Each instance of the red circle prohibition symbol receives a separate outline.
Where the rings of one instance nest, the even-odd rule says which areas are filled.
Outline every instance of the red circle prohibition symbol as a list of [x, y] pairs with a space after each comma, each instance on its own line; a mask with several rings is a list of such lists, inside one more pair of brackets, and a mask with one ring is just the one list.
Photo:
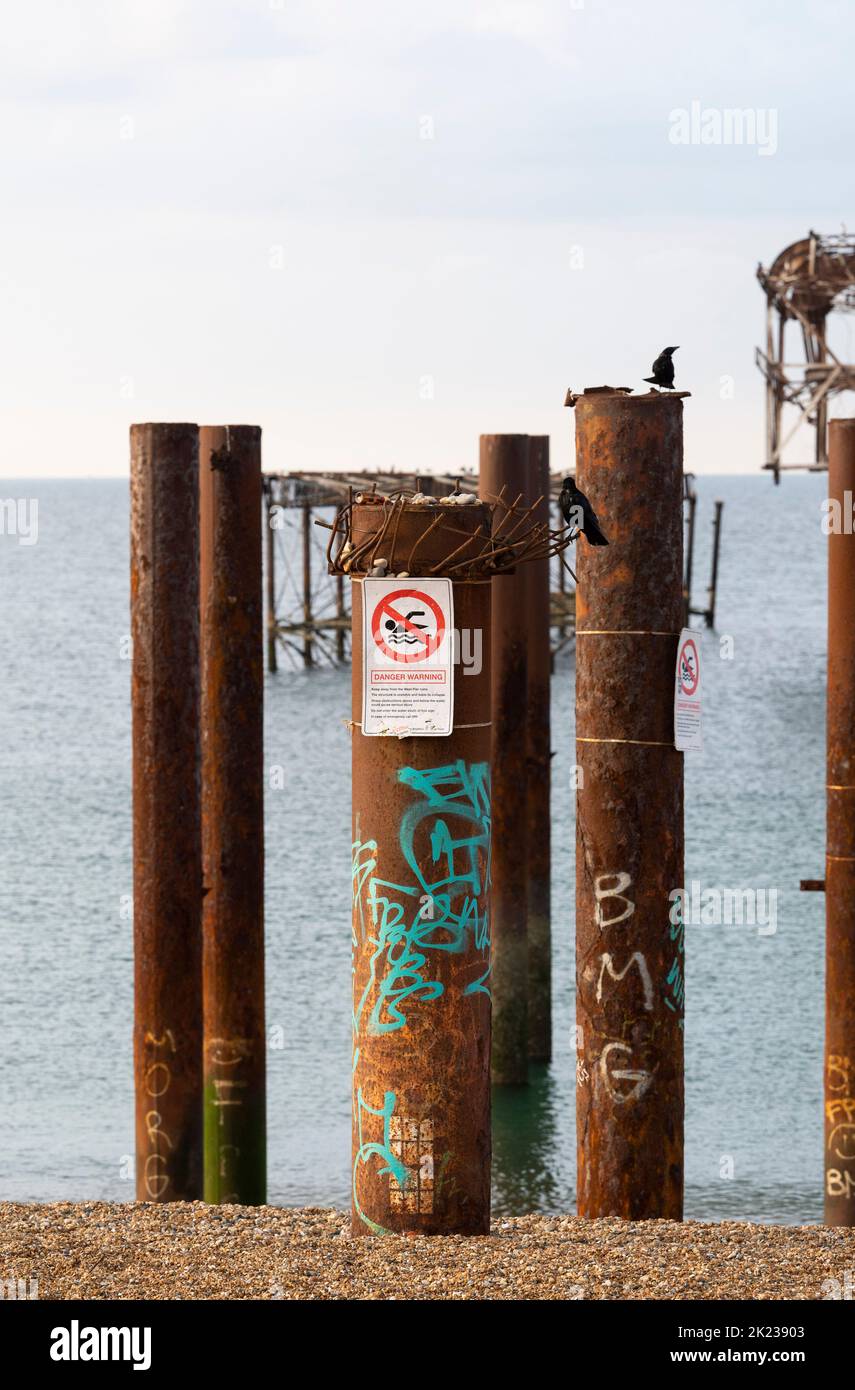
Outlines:
[[[699, 676], [699, 659], [696, 645], [694, 640], [690, 638], [685, 641], [680, 650], [679, 662], [680, 676], [680, 684], [683, 695], [691, 696], [697, 691]], [[694, 667], [688, 661], [684, 661], [684, 654], [690, 647], [694, 655]], [[691, 679], [690, 683], [683, 676], [684, 667], [691, 672]]]
[[[446, 627], [444, 614], [439, 604], [426, 593], [413, 589], [402, 589], [386, 594], [375, 607], [371, 623], [374, 641], [383, 654], [396, 661], [410, 664], [426, 660], [438, 650], [445, 636]], [[436, 633], [432, 636], [411, 621], [406, 612], [412, 613], [412, 608], [399, 613], [392, 605], [400, 605], [400, 600], [415, 600], [429, 609], [436, 622]], [[415, 640], [420, 646], [420, 650], [400, 651], [389, 645], [383, 633], [383, 623], [393, 622], [395, 632]]]

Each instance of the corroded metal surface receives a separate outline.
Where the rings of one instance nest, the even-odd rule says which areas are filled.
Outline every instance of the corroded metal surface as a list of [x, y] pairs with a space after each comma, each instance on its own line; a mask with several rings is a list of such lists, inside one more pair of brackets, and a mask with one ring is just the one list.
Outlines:
[[255, 426], [204, 427], [200, 433], [200, 507], [202, 530], [202, 806], [204, 886], [203, 935], [205, 1201], [260, 1204], [266, 1201], [264, 949], [263, 880], [263, 654], [262, 571], [259, 523], [261, 512], [261, 430]]
[[[528, 1078], [528, 1005], [527, 742], [527, 708], [528, 621], [525, 566], [492, 580], [492, 665], [493, 879], [491, 896], [493, 951], [493, 1025], [492, 1076], [497, 1084], [524, 1084]], [[487, 499], [503, 493], [511, 501], [521, 494], [524, 505], [531, 505], [528, 435], [483, 435], [480, 439], [480, 493]]]
[[192, 424], [140, 424], [131, 427], [131, 585], [134, 860], [134, 1058], [136, 1093], [137, 1198], [146, 1201], [193, 1200], [202, 1196], [201, 953], [201, 864], [199, 743], [199, 616], [198, 429]]
[[[490, 923], [489, 919], [490, 787], [489, 581], [454, 583], [455, 626], [482, 635], [482, 666], [477, 675], [454, 668], [454, 733], [449, 737], [366, 737], [361, 733], [363, 655], [362, 582], [353, 581], [353, 684], [352, 777], [353, 803], [353, 1229], [356, 1234], [403, 1232], [480, 1234], [489, 1230], [490, 1186]], [[396, 518], [395, 553], [407, 555], [423, 535], [407, 584], [432, 571], [441, 576], [450, 541], [428, 530], [432, 515], [425, 507], [403, 505]], [[383, 506], [368, 502], [353, 509], [353, 542], [358, 546], [382, 525]], [[460, 532], [489, 524], [488, 508], [474, 505], [454, 510]]]
[[[550, 683], [551, 661], [550, 624], [550, 559], [527, 562], [523, 567], [527, 605], [528, 639], [527, 674], [527, 792], [526, 833], [528, 861], [528, 918], [527, 922], [529, 974], [528, 1027], [530, 1059], [549, 1062], [552, 1050], [551, 1027], [550, 782], [551, 760], [550, 733]], [[533, 501], [542, 496], [535, 518], [549, 523], [549, 436], [530, 438], [530, 483]]]
[[[827, 750], [826, 971], [825, 1106], [825, 1220], [828, 1225], [855, 1226], [855, 537], [841, 524], [829, 537]], [[855, 490], [855, 419], [836, 419], [829, 424], [829, 498], [839, 501], [841, 520], [846, 518]]]
[[681, 1218], [683, 1189], [683, 927], [672, 919], [671, 891], [683, 887], [683, 757], [673, 746], [673, 699], [682, 584], [682, 402], [673, 396], [653, 394], [639, 397], [602, 393], [576, 399], [577, 484], [592, 502], [611, 543], [605, 548], [577, 545], [577, 831], [576, 902], [578, 1211], [587, 1217]]

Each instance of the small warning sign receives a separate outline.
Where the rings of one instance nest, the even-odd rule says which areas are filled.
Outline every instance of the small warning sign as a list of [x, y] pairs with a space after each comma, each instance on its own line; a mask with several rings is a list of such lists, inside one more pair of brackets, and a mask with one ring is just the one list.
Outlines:
[[696, 634], [690, 629], [682, 629], [679, 639], [675, 682], [674, 731], [675, 747], [681, 751], [696, 751], [702, 749], [701, 713], [701, 678], [700, 659]]
[[370, 736], [449, 736], [453, 726], [453, 608], [452, 585], [450, 579], [419, 579], [403, 585], [399, 579], [364, 579], [363, 584], [363, 733]]

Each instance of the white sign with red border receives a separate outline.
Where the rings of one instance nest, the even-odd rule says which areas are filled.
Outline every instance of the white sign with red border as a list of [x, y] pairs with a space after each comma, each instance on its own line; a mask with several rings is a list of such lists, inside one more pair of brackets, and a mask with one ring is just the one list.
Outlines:
[[363, 688], [362, 733], [371, 736], [449, 736], [453, 727], [453, 601], [451, 580], [434, 578], [366, 578], [363, 582]]
[[675, 680], [674, 724], [675, 747], [681, 751], [702, 751], [701, 708], [701, 669], [698, 636], [692, 629], [683, 628], [679, 638]]

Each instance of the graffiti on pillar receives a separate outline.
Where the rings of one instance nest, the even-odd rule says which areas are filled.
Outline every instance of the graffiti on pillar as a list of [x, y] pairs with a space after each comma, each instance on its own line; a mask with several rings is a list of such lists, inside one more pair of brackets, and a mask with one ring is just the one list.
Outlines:
[[375, 840], [354, 840], [355, 935], [363, 931], [362, 942], [372, 947], [368, 978], [354, 1010], [354, 1028], [381, 1035], [406, 1026], [408, 1007], [417, 1002], [426, 1003], [438, 998], [445, 988], [431, 967], [437, 953], [474, 952], [476, 968], [463, 994], [489, 993], [490, 949], [489, 915], [486, 899], [490, 878], [490, 765], [457, 762], [426, 770], [404, 767], [398, 771], [398, 782], [414, 791], [414, 799], [404, 811], [399, 830], [400, 851], [411, 874], [402, 884], [384, 879], [376, 871], [382, 860], [382, 848]]
[[[631, 875], [623, 870], [596, 875], [593, 883], [595, 921], [609, 949], [600, 952], [585, 966], [584, 977], [599, 1005], [617, 989], [624, 995], [631, 989], [640, 1006], [647, 1013], [653, 1012], [656, 996], [653, 980], [644, 953], [631, 949], [631, 929], [636, 909]], [[614, 1103], [623, 1105], [640, 1099], [650, 1088], [653, 1078], [652, 1073], [637, 1063], [631, 1045], [621, 1037], [605, 1039], [598, 1056], [594, 1058], [600, 1083]], [[670, 940], [674, 943], [674, 956], [664, 985], [663, 998], [668, 1009], [678, 1013], [681, 1028], [684, 996], [683, 972], [684, 928], [680, 917], [673, 921], [673, 912], [669, 927]], [[577, 1085], [586, 1085], [590, 1078], [581, 1038], [581, 1030], [577, 1030]], [[624, 951], [615, 950], [620, 938], [624, 943]]]
[[828, 1196], [855, 1199], [855, 1173], [835, 1165], [841, 1162], [848, 1164], [855, 1163], [855, 1097], [851, 1094], [855, 1086], [855, 1067], [849, 1057], [841, 1054], [829, 1054], [826, 1065], [826, 1089], [831, 1098], [826, 1099], [827, 1142], [826, 1190]]
[[672, 905], [669, 916], [669, 936], [674, 945], [674, 955], [666, 980], [667, 991], [665, 995], [666, 1006], [678, 1015], [678, 1023], [682, 1030], [684, 1022], [685, 988], [684, 979], [685, 927], [683, 917], [683, 895], [679, 895]]
[[[400, 1155], [395, 1153], [392, 1142], [392, 1130], [396, 1098], [395, 1092], [385, 1091], [383, 1103], [380, 1107], [373, 1107], [365, 1099], [361, 1087], [357, 1087], [355, 1103], [358, 1144], [354, 1163], [352, 1184], [354, 1209], [363, 1223], [375, 1234], [382, 1235], [391, 1234], [388, 1230], [370, 1218], [362, 1209], [358, 1194], [358, 1176], [360, 1167], [375, 1159], [380, 1161], [378, 1176], [389, 1176], [391, 1181], [401, 1191], [406, 1191], [412, 1176]], [[367, 1140], [365, 1134], [366, 1121], [371, 1117], [382, 1120], [380, 1140]]]

